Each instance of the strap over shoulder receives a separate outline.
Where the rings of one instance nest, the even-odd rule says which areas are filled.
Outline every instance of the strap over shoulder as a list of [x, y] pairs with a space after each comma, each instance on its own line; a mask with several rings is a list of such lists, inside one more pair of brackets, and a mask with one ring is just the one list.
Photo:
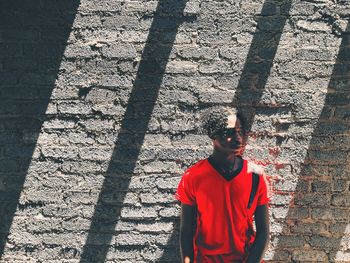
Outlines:
[[248, 205], [248, 209], [250, 208], [254, 200], [257, 190], [259, 183], [259, 176], [258, 174], [253, 172], [252, 175], [252, 187], [249, 199]]

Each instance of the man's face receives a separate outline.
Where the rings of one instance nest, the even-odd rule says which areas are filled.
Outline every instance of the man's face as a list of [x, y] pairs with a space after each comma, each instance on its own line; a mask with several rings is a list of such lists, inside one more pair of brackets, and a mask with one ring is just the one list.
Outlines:
[[237, 116], [233, 114], [228, 116], [228, 123], [226, 129], [227, 130], [224, 130], [218, 135], [214, 138], [214, 147], [218, 150], [226, 154], [231, 155], [242, 155], [243, 153], [244, 141], [244, 132], [241, 126], [241, 123]]

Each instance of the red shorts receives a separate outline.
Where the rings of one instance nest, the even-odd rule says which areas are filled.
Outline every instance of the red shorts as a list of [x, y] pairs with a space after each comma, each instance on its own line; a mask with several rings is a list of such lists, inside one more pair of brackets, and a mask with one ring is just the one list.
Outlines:
[[[233, 254], [229, 254], [211, 255], [204, 255], [198, 252], [196, 258], [195, 263], [242, 263], [246, 262], [245, 260], [237, 258], [237, 255]], [[261, 261], [261, 263], [264, 263], [264, 261]]]
[[243, 260], [238, 258], [237, 255], [233, 254], [229, 254], [211, 255], [204, 255], [198, 252], [195, 263], [242, 263], [243, 261]]

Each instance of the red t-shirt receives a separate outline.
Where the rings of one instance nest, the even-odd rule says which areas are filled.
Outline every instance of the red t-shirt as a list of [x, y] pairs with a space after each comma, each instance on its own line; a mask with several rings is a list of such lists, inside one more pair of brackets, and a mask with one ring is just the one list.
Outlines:
[[255, 210], [258, 205], [264, 205], [268, 203], [267, 190], [265, 182], [261, 175], [255, 198], [249, 210], [248, 204], [252, 186], [252, 173], [248, 171], [248, 162], [244, 159], [241, 171], [232, 179], [228, 181], [214, 169], [207, 159], [198, 162], [187, 170], [183, 175], [177, 189], [176, 198], [181, 202], [185, 204], [197, 207], [197, 226], [196, 233], [194, 238], [195, 252], [198, 250], [200, 254], [207, 255], [230, 254], [233, 259], [242, 260], [255, 237], [253, 229], [253, 217]]

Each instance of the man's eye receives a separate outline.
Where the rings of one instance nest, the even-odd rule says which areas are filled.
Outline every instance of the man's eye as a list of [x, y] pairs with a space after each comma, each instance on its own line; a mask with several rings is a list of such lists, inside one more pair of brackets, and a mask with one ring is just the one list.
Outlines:
[[231, 130], [225, 134], [228, 136], [232, 136], [238, 134], [236, 133], [240, 134], [241, 132], [241, 130]]

